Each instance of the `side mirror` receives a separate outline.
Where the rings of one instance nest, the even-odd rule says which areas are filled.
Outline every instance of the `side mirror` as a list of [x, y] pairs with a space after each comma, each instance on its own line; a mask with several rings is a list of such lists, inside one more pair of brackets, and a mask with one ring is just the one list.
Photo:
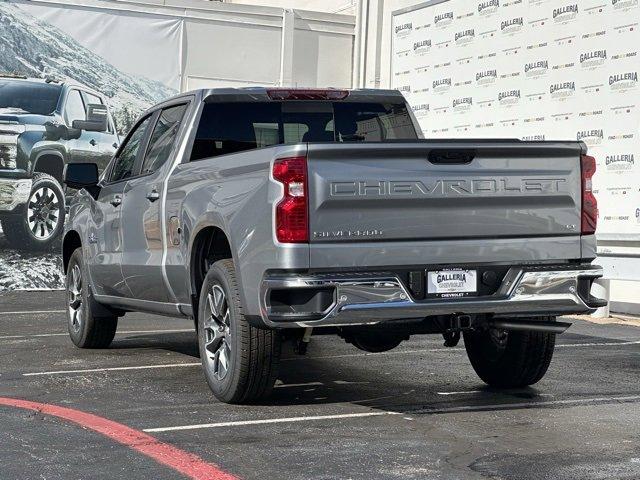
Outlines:
[[98, 166], [94, 163], [70, 163], [65, 166], [64, 175], [64, 184], [71, 188], [78, 189], [95, 187], [99, 181], [99, 177]]
[[96, 132], [106, 132], [108, 129], [108, 115], [107, 106], [100, 104], [87, 104], [87, 109], [86, 120], [74, 120], [72, 123], [72, 128], [75, 129]]

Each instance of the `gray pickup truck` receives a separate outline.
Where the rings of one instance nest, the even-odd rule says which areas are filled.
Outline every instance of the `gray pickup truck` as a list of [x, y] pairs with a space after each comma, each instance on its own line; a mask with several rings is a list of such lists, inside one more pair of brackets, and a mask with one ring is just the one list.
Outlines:
[[557, 315], [592, 312], [605, 302], [590, 295], [591, 284], [603, 271], [591, 263], [596, 254], [597, 205], [590, 186], [596, 163], [579, 142], [523, 142], [515, 140], [423, 140], [409, 106], [399, 92], [378, 90], [299, 90], [253, 88], [204, 90], [184, 94], [152, 108], [139, 119], [100, 178], [93, 164], [69, 164], [65, 174], [67, 186], [82, 189], [72, 202], [63, 240], [63, 263], [67, 275], [68, 317], [71, 340], [81, 348], [105, 348], [112, 342], [119, 317], [130, 311], [194, 318], [205, 376], [217, 399], [238, 403], [254, 401], [269, 394], [277, 377], [282, 340], [291, 340], [302, 353], [312, 334], [335, 334], [368, 353], [390, 350], [415, 334], [441, 334], [449, 347], [463, 337], [470, 361], [481, 379], [496, 387], [526, 386], [541, 380], [550, 364], [556, 336], [570, 325], [556, 320]]
[[0, 221], [5, 236], [12, 247], [27, 250], [49, 250], [60, 241], [65, 213], [65, 194], [62, 187], [64, 165], [75, 162], [94, 162], [102, 169], [108, 164], [118, 145], [118, 136], [103, 95], [83, 85], [49, 79], [31, 79], [0, 76]]

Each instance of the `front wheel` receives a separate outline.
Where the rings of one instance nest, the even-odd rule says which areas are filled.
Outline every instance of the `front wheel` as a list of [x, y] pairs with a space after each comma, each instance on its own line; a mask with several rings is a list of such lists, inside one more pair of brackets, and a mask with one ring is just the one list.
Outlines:
[[[494, 329], [464, 332], [464, 343], [471, 364], [478, 375], [484, 382], [491, 386], [503, 388], [514, 388], [532, 385], [536, 383], [544, 377], [550, 364], [554, 352], [556, 335], [554, 333], [530, 331], [509, 331]], [[554, 318], [545, 318], [545, 320], [554, 320]]]
[[271, 392], [277, 376], [281, 349], [281, 340], [279, 332], [256, 328], [249, 324], [244, 317], [233, 261], [225, 258], [213, 264], [205, 277], [200, 296], [198, 314], [198, 339], [200, 355], [206, 379], [211, 390], [218, 399], [227, 403], [250, 403], [267, 397]]
[[77, 346], [81, 348], [106, 348], [111, 344], [116, 332], [118, 320], [117, 315], [96, 315], [99, 310], [104, 311], [104, 307], [100, 309], [100, 305], [95, 302], [90, 294], [87, 270], [83, 258], [82, 249], [78, 248], [73, 253], [69, 261], [66, 278], [66, 289], [68, 329], [71, 340]]
[[11, 247], [22, 250], [41, 251], [51, 250], [57, 245], [63, 228], [65, 212], [64, 194], [62, 188], [56, 179], [48, 174], [36, 173], [33, 178], [32, 187], [28, 201], [23, 213], [6, 218], [2, 222], [3, 232]]

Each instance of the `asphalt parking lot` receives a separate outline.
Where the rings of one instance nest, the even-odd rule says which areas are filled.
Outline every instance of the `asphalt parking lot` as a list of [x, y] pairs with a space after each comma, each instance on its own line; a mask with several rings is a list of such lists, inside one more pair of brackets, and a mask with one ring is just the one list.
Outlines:
[[[208, 390], [200, 369], [192, 324], [184, 320], [131, 313], [121, 320], [117, 337], [109, 350], [90, 351], [77, 349], [67, 339], [62, 292], [11, 292], [0, 295], [0, 479], [178, 479], [182, 478], [241, 479], [627, 479], [640, 479], [640, 328], [623, 325], [598, 325], [579, 320], [561, 337], [548, 375], [534, 388], [502, 392], [486, 389], [469, 366], [463, 346], [445, 350], [439, 337], [415, 337], [397, 349], [384, 354], [365, 354], [333, 337], [314, 337], [306, 358], [287, 353], [274, 397], [264, 405], [234, 406], [218, 403]], [[37, 402], [26, 406], [15, 399]]]

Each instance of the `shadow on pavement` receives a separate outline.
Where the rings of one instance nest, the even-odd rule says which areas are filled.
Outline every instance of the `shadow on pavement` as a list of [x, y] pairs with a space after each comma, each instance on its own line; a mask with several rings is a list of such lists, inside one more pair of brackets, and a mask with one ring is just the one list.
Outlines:
[[[575, 406], [554, 401], [564, 395], [559, 391], [550, 396], [548, 387], [533, 387], [504, 390], [488, 387], [476, 378], [465, 384], [466, 376], [452, 387], [452, 379], [445, 375], [421, 375], [420, 369], [428, 371], [431, 364], [441, 368], [443, 364], [441, 353], [432, 352], [439, 349], [439, 342], [420, 345], [426, 352], [415, 355], [411, 353], [403, 354], [401, 348], [388, 354], [364, 354], [354, 348], [347, 348], [341, 340], [335, 339], [336, 345], [324, 338], [311, 346], [308, 356], [297, 356], [289, 343], [284, 345], [279, 380], [271, 397], [259, 404], [265, 406], [295, 406], [349, 403], [385, 411], [415, 415], [437, 413], [440, 409], [472, 408], [483, 411], [529, 408], [540, 402], [546, 407], [560, 408]], [[151, 348], [173, 352], [198, 359], [199, 355], [194, 332], [134, 335], [115, 340], [110, 350], [144, 349]], [[448, 356], [445, 365], [450, 364], [451, 374], [459, 377], [461, 365], [467, 362], [463, 347], [455, 350], [443, 349]], [[621, 396], [631, 396], [634, 392], [598, 392], [591, 389], [580, 398], [600, 398], [600, 403]], [[567, 334], [566, 345], [594, 341], [593, 337]], [[449, 392], [453, 389], [463, 390], [448, 396], [438, 392]], [[434, 356], [432, 363], [425, 357]], [[640, 398], [627, 401], [640, 402]], [[622, 403], [626, 400], [615, 400]]]

